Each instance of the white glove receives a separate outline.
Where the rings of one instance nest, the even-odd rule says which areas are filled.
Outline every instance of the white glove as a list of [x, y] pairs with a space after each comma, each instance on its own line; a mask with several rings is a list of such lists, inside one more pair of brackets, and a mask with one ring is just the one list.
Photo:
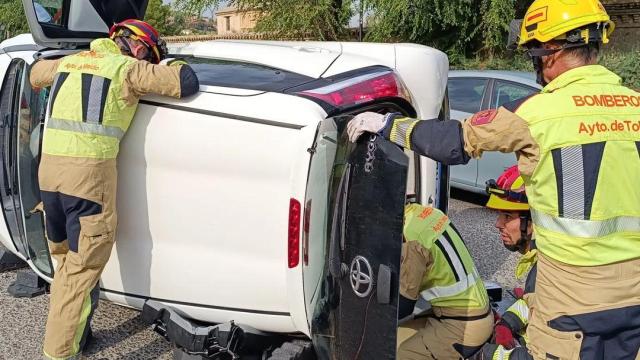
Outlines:
[[359, 137], [365, 132], [376, 133], [380, 132], [386, 125], [386, 116], [384, 115], [373, 112], [366, 112], [357, 115], [348, 123], [347, 127], [347, 131], [349, 138], [350, 142], [356, 142]]

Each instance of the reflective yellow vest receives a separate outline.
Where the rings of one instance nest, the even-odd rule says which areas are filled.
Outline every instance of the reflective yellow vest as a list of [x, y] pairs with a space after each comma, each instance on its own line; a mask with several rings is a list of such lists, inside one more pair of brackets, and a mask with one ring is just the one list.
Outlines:
[[596, 266], [640, 258], [640, 94], [621, 85], [621, 78], [600, 65], [593, 65], [573, 69], [556, 78], [538, 94], [522, 104], [515, 112], [528, 123], [532, 136], [540, 146], [540, 161], [531, 178], [524, 177], [539, 251], [545, 255], [565, 263], [580, 266]]
[[121, 96], [128, 67], [137, 60], [131, 57], [122, 55], [117, 45], [111, 39], [97, 39], [90, 44], [90, 51], [84, 51], [64, 58], [59, 65], [51, 90], [51, 109], [43, 140], [43, 153], [52, 155], [102, 159], [113, 159], [117, 157], [120, 141], [127, 130], [135, 114], [137, 103], [131, 104], [124, 101]]
[[429, 251], [433, 260], [422, 281], [420, 291], [421, 296], [433, 306], [462, 309], [486, 309], [489, 303], [487, 292], [470, 255], [463, 241], [451, 225], [448, 217], [437, 209], [416, 204], [410, 204], [405, 209], [404, 233], [406, 241], [417, 241]]

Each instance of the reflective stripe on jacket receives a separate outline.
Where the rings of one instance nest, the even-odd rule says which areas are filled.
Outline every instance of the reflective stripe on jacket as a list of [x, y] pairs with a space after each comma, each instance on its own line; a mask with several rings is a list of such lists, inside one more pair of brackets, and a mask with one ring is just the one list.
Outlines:
[[[401, 291], [405, 297], [416, 299], [418, 294], [431, 303], [434, 307], [458, 309], [469, 315], [479, 315], [488, 309], [488, 296], [481, 279], [470, 255], [463, 241], [451, 225], [448, 217], [437, 209], [416, 204], [410, 204], [405, 209], [405, 216], [404, 235], [409, 249], [413, 248], [426, 261], [414, 263], [420, 265], [410, 266], [413, 262], [406, 256], [412, 256], [411, 252], [405, 252], [403, 261], [403, 265], [408, 265], [400, 271], [413, 273], [407, 276], [401, 276]], [[405, 282], [415, 282], [409, 285]]]

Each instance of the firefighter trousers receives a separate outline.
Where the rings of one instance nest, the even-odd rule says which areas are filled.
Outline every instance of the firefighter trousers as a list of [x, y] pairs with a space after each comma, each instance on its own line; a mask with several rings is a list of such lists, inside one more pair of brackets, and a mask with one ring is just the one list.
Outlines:
[[117, 171], [114, 160], [98, 160], [61, 157], [44, 154], [42, 159], [39, 171], [39, 180], [45, 215], [46, 232], [52, 257], [57, 263], [51, 287], [50, 305], [44, 341], [44, 356], [51, 359], [68, 359], [77, 357], [86, 342], [91, 320], [98, 303], [100, 289], [98, 283], [102, 272], [110, 256], [114, 241], [117, 221], [115, 203], [116, 199]]
[[442, 360], [466, 358], [476, 353], [491, 336], [493, 330], [494, 318], [492, 313], [488, 310], [488, 314], [478, 319], [466, 320], [432, 317], [419, 318], [400, 326], [398, 332], [398, 341], [397, 360], [416, 360], [437, 359]]
[[527, 332], [529, 342], [527, 346], [534, 359], [556, 359], [560, 360], [575, 359], [591, 360], [600, 359], [639, 359], [640, 339], [640, 272], [640, 259], [602, 266], [582, 267], [564, 264], [539, 254], [536, 288], [536, 294], [531, 305], [531, 317]]

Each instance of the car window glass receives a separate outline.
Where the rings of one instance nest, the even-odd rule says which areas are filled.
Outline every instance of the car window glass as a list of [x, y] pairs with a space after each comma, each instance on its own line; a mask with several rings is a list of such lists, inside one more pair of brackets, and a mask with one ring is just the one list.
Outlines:
[[49, 96], [49, 90], [45, 88], [31, 88], [29, 78], [29, 71], [26, 71], [23, 79], [22, 92], [17, 120], [17, 140], [16, 147], [20, 205], [23, 218], [25, 240], [28, 246], [29, 258], [38, 269], [45, 274], [51, 276], [53, 271], [47, 244], [44, 234], [44, 219], [41, 213], [31, 214], [30, 210], [35, 208], [41, 201], [37, 177], [40, 155], [41, 130], [44, 124], [45, 114]]
[[304, 210], [303, 241], [303, 258], [304, 290], [309, 318], [311, 318], [317, 302], [321, 296], [318, 292], [323, 273], [327, 248], [329, 207], [331, 202], [331, 184], [338, 146], [338, 129], [333, 119], [327, 119], [320, 124], [313, 149], [308, 179]]
[[497, 108], [506, 104], [510, 102], [515, 101], [528, 96], [538, 91], [537, 90], [528, 86], [520, 85], [514, 83], [501, 81], [496, 81], [493, 92], [492, 100], [492, 104], [491, 108]]
[[16, 147], [15, 142], [17, 135], [17, 117], [21, 107], [20, 97], [21, 85], [25, 70], [25, 61], [19, 58], [13, 60], [6, 71], [0, 92], [0, 117], [2, 126], [0, 128], [0, 157], [1, 161], [0, 172], [0, 203], [4, 210], [5, 221], [12, 241], [17, 250], [24, 256], [28, 256], [26, 247], [21, 235], [21, 214], [16, 210], [20, 210], [19, 189], [17, 175]]
[[37, 18], [39, 23], [46, 23], [60, 25], [62, 24], [62, 18], [63, 0], [35, 0], [33, 3]]
[[471, 113], [477, 113], [481, 108], [484, 92], [488, 82], [487, 79], [471, 78], [453, 78], [449, 80], [448, 85], [450, 105], [451, 109]]
[[202, 58], [189, 56], [187, 57], [180, 57], [188, 62], [195, 72], [201, 85], [217, 86], [262, 91], [281, 92], [289, 88], [314, 80], [314, 79], [307, 76], [263, 65], [236, 61]]

